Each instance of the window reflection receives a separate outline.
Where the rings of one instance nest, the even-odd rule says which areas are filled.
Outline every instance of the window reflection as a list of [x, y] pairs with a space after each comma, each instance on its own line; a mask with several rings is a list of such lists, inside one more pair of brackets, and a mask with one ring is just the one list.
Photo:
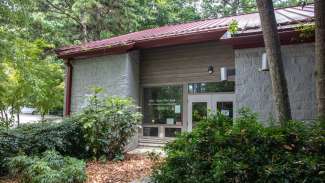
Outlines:
[[203, 93], [220, 92], [233, 92], [235, 89], [235, 82], [233, 81], [225, 81], [221, 82], [217, 82], [199, 83], [190, 83], [188, 86], [188, 91], [190, 94], [199, 93]]
[[233, 102], [217, 102], [217, 110], [222, 113], [222, 114], [231, 118], [233, 118]]
[[193, 102], [192, 105], [192, 127], [194, 128], [198, 122], [199, 122], [207, 117], [207, 103], [205, 102]]
[[181, 125], [182, 121], [182, 96], [183, 98], [182, 91], [182, 86], [163, 86], [159, 87], [144, 88], [144, 124], [160, 124], [177, 125]]

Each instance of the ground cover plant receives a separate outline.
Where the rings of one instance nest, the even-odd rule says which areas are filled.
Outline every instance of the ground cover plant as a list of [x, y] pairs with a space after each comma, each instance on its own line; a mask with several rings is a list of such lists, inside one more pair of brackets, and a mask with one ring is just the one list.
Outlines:
[[152, 176], [153, 180], [160, 183], [175, 182], [198, 182], [202, 183], [223, 182], [322, 182], [325, 178], [325, 142], [324, 123], [318, 122], [306, 124], [306, 123], [294, 121], [290, 122], [284, 127], [279, 127], [275, 126], [267, 127], [262, 126], [253, 113], [241, 111], [241, 116], [232, 123], [231, 120], [219, 114], [208, 117], [208, 119], [201, 121], [191, 133], [183, 133], [173, 142], [169, 143], [166, 147], [167, 157], [163, 162], [157, 165]]
[[39, 155], [47, 150], [54, 149], [64, 155], [77, 157], [80, 158], [84, 157], [84, 144], [81, 132], [79, 126], [73, 122], [73, 118], [66, 118], [63, 122], [59, 123], [42, 123], [28, 124], [22, 125], [16, 128], [8, 129], [4, 129], [0, 130], [0, 175], [7, 172], [6, 164], [5, 162], [6, 158], [14, 157], [20, 153], [23, 153], [27, 155]]
[[18, 176], [21, 183], [56, 183], [78, 183], [86, 181], [85, 166], [85, 162], [71, 157], [65, 157], [61, 155], [56, 151], [50, 150], [51, 151], [46, 151], [40, 156], [30, 156], [22, 155], [14, 157], [9, 159], [8, 164], [9, 169], [12, 176]]

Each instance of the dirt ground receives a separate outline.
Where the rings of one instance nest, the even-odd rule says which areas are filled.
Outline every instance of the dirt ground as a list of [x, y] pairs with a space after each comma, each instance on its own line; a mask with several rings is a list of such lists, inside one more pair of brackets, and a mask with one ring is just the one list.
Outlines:
[[[88, 162], [86, 167], [87, 179], [86, 183], [128, 183], [146, 176], [150, 175], [152, 169], [153, 163], [151, 159], [146, 156], [136, 155], [126, 155], [125, 160], [123, 161], [118, 161], [114, 162], [110, 161], [104, 163], [100, 162]], [[0, 178], [0, 183], [18, 183], [18, 181], [7, 178]]]

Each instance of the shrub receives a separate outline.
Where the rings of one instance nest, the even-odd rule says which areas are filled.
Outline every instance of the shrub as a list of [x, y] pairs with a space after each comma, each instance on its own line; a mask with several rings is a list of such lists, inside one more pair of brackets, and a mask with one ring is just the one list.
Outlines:
[[83, 137], [80, 130], [79, 126], [73, 122], [74, 118], [69, 118], [60, 123], [44, 123], [24, 124], [17, 128], [9, 129], [8, 130], [4, 129], [0, 131], [0, 174], [5, 173], [7, 169], [4, 167], [5, 163], [4, 164], [5, 158], [15, 156], [21, 152], [25, 153], [27, 155], [38, 155], [49, 149], [54, 149], [63, 154], [66, 155], [78, 157], [83, 157], [84, 153], [84, 146]]
[[255, 114], [244, 112], [241, 117], [234, 121], [234, 124], [228, 119], [221, 115], [211, 116], [207, 119], [200, 122], [194, 130], [190, 133], [183, 133], [173, 142], [169, 143], [166, 147], [167, 156], [164, 162], [158, 165], [155, 169], [152, 176], [153, 180], [160, 183], [175, 182], [198, 182], [202, 183], [215, 182], [322, 182], [325, 177], [325, 160], [324, 155], [325, 151], [325, 142], [324, 123], [305, 124], [301, 122], [290, 121], [287, 126], [282, 128], [278, 127], [263, 127], [256, 119]]
[[85, 163], [82, 161], [74, 158], [61, 156], [58, 152], [54, 151], [45, 151], [41, 157], [35, 156], [30, 156], [22, 155], [11, 158], [8, 162], [8, 166], [10, 169], [10, 174], [19, 178], [21, 182], [32, 183], [60, 183], [64, 182], [69, 183], [80, 183], [86, 181], [85, 167]]
[[141, 113], [137, 112], [138, 108], [131, 99], [116, 97], [109, 97], [103, 100], [99, 100], [97, 96], [101, 89], [95, 89], [94, 94], [89, 101], [89, 105], [83, 109], [83, 111], [77, 115], [77, 120], [82, 129], [83, 134], [86, 144], [86, 148], [90, 157], [97, 159], [112, 159], [116, 158], [121, 159], [122, 157], [123, 149], [127, 143], [129, 138], [131, 138], [135, 133], [137, 129], [137, 125], [141, 122], [142, 117]]

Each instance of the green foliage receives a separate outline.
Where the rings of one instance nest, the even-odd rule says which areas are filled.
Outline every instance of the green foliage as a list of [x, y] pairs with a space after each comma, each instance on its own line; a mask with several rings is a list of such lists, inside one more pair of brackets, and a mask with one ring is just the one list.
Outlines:
[[206, 120], [198, 123], [196, 128], [190, 133], [184, 133], [173, 142], [166, 146], [167, 157], [164, 162], [158, 165], [153, 174], [153, 178], [155, 182], [163, 183], [174, 182], [198, 182], [202, 183], [223, 182], [321, 182], [325, 179], [324, 168], [325, 138], [324, 123], [306, 124], [302, 122], [290, 121], [286, 127], [263, 127], [254, 114], [243, 112], [241, 117], [235, 120], [233, 126], [230, 120], [221, 115], [211, 116]]
[[255, 0], [227, 0], [223, 1], [217, 0], [203, 0], [202, 3], [202, 16], [206, 18], [212, 18], [212, 17], [216, 18], [225, 16], [236, 15], [242, 13], [250, 13], [256, 11], [256, 4]]
[[76, 116], [79, 125], [81, 126], [83, 135], [86, 143], [86, 148], [90, 156], [97, 159], [102, 159], [104, 155], [104, 157], [110, 159], [118, 158], [119, 160], [122, 156], [123, 150], [129, 139], [134, 135], [137, 130], [137, 126], [140, 122], [142, 118], [142, 114], [137, 111], [138, 107], [134, 105], [132, 99], [125, 99], [118, 97], [111, 97], [101, 100], [97, 97], [101, 89], [97, 88], [94, 91], [94, 95], [90, 97], [88, 106], [84, 108], [82, 112]]
[[66, 156], [66, 157], [61, 156], [58, 152], [52, 150], [48, 151], [45, 151], [41, 157], [37, 156], [32, 156], [20, 155], [12, 158], [8, 161], [8, 165], [11, 175], [15, 176], [19, 178], [21, 182], [26, 183], [60, 183], [64, 182], [69, 183], [80, 183], [86, 180], [85, 166], [85, 162], [77, 159]]
[[238, 21], [237, 21], [233, 19], [229, 25], [228, 30], [232, 35], [236, 34], [238, 31]]
[[82, 157], [85, 155], [84, 150], [84, 146], [83, 137], [80, 129], [78, 125], [73, 122], [73, 118], [67, 119], [63, 122], [59, 123], [46, 123], [24, 124], [17, 128], [11, 129], [0, 129], [0, 164], [1, 174], [5, 173], [7, 169], [4, 164], [6, 158], [15, 156], [22, 152], [28, 155], [38, 155], [49, 149], [54, 149], [62, 154], [77, 157]]
[[[257, 0], [202, 0], [201, 5], [201, 17], [206, 18], [216, 18], [225, 16], [236, 15], [240, 14], [247, 13], [257, 12], [256, 1]], [[281, 8], [291, 6], [296, 6], [300, 5], [302, 1], [306, 2], [307, 3], [311, 3], [314, 1], [312, 0], [273, 0], [274, 7], [277, 8]]]
[[306, 39], [312, 38], [315, 34], [315, 24], [301, 24], [300, 26], [295, 29], [299, 32], [299, 37], [301, 40], [302, 41]]
[[55, 62], [55, 60], [52, 56], [44, 55], [44, 50], [51, 48], [51, 46], [43, 40], [27, 41], [16, 37], [15, 39], [11, 40], [12, 44], [6, 55], [0, 58], [0, 90], [2, 90], [0, 97], [0, 122], [5, 126], [9, 127], [13, 120], [15, 114], [19, 114], [22, 107], [25, 106], [32, 106], [37, 108], [43, 116], [49, 112], [49, 110], [63, 105], [63, 71], [59, 62]]

